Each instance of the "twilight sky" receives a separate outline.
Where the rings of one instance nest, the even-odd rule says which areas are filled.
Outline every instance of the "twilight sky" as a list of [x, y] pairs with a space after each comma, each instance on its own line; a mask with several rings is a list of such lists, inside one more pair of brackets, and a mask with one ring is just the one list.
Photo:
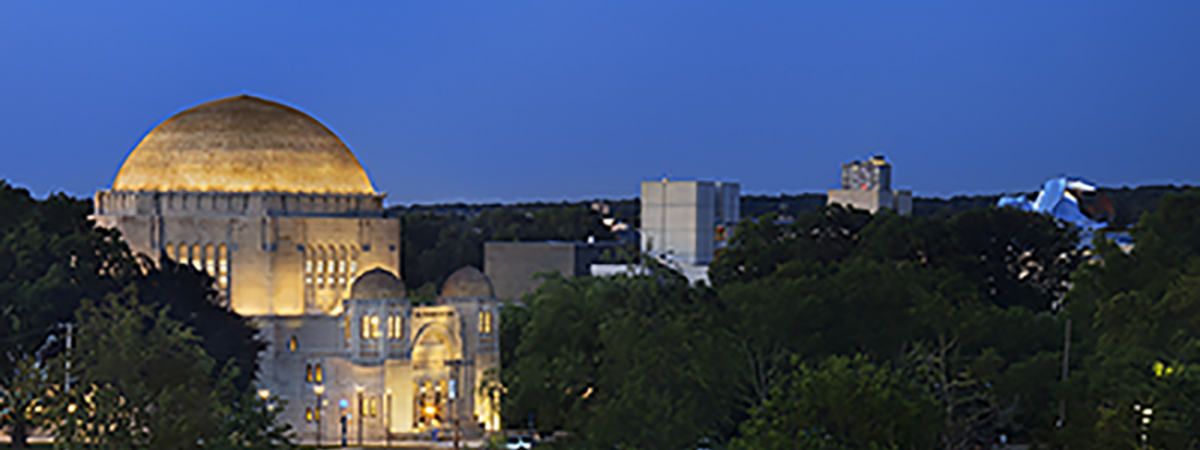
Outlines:
[[454, 201], [523, 201], [635, 196], [640, 180], [660, 177], [737, 179], [748, 193], [813, 192], [837, 186], [839, 163], [881, 152], [894, 162], [893, 183], [925, 196], [1031, 190], [1051, 175], [1079, 175], [1106, 186], [1200, 181], [1200, 2], [1006, 1], [601, 1], [158, 2], [1, 2], [0, 19], [0, 177], [42, 195], [60, 190], [82, 197], [109, 186], [122, 161], [144, 133], [174, 112], [205, 101], [245, 91], [298, 106], [326, 123], [350, 145], [390, 204]]

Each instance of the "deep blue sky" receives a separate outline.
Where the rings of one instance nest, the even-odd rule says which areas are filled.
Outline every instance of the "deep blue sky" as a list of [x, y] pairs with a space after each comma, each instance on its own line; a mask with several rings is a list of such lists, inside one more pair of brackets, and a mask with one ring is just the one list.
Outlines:
[[882, 152], [894, 162], [894, 183], [925, 195], [1033, 190], [1047, 177], [1071, 173], [1109, 186], [1200, 180], [1200, 2], [916, 1], [652, 2], [597, 1], [175, 2], [1, 2], [0, 10], [0, 176], [40, 194], [59, 190], [84, 197], [109, 185], [123, 159], [149, 127], [186, 106], [245, 91], [289, 102], [312, 113], [343, 136], [391, 203], [629, 197], [637, 194], [639, 180], [662, 176], [737, 179], [748, 193], [821, 191], [837, 185], [839, 162]]

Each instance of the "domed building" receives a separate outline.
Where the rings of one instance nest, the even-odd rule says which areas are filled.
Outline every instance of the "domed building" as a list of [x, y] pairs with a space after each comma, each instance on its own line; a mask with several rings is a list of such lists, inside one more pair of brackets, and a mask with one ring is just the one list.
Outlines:
[[187, 264], [211, 275], [219, 292], [235, 312], [256, 319], [269, 346], [261, 360], [258, 388], [289, 401], [282, 417], [307, 441], [322, 435], [331, 440], [341, 434], [339, 417], [348, 416], [348, 436], [373, 441], [450, 427], [456, 417], [467, 435], [499, 428], [497, 403], [484, 392], [485, 374], [498, 367], [497, 302], [483, 273], [460, 270], [446, 282], [453, 301], [413, 308], [399, 275], [400, 271], [400, 220], [384, 217], [383, 199], [348, 146], [321, 122], [291, 106], [242, 94], [201, 104], [173, 115], [149, 131], [126, 158], [110, 188], [94, 195], [96, 224], [119, 229], [134, 252]]

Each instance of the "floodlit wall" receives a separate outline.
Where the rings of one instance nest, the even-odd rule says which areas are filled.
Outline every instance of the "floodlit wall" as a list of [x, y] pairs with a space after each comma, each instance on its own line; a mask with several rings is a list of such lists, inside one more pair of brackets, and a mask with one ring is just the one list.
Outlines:
[[156, 260], [162, 257], [189, 264], [212, 275], [236, 312], [247, 316], [266, 315], [337, 314], [353, 280], [360, 274], [377, 267], [400, 274], [399, 219], [382, 218], [381, 198], [333, 196], [329, 197], [243, 194], [101, 192], [96, 195], [97, 225], [119, 229], [134, 253], [142, 253]]

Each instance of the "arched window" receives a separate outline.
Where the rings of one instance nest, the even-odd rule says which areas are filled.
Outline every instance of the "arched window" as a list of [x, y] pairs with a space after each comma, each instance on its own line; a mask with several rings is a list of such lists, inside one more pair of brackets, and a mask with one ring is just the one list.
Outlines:
[[194, 244], [191, 248], [191, 263], [196, 270], [200, 271], [204, 271], [203, 260], [203, 254], [201, 246], [198, 244]]
[[288, 347], [289, 351], [293, 352], [297, 351], [298, 347], [298, 338], [294, 335], [289, 338], [288, 345]]
[[371, 339], [370, 326], [370, 315], [365, 314], [361, 316], [360, 330], [360, 334], [362, 339]]
[[306, 407], [305, 416], [306, 423], [307, 422], [312, 422], [314, 421], [314, 417], [313, 410], [311, 407]]
[[215, 278], [218, 274], [216, 268], [216, 259], [215, 248], [211, 243], [204, 246], [204, 252], [205, 270], [207, 274]]
[[323, 383], [323, 376], [322, 365], [318, 363], [315, 365], [314, 372], [314, 379], [316, 383]]
[[377, 398], [373, 396], [368, 398], [368, 412], [370, 417], [377, 417]]
[[376, 339], [381, 338], [380, 320], [379, 316], [375, 314], [370, 315], [371, 334], [371, 338]]
[[173, 243], [168, 242], [163, 245], [164, 252], [168, 258], [178, 263], [178, 259], [177, 248]]
[[312, 383], [314, 380], [313, 367], [310, 363], [306, 365], [306, 370], [305, 379], [307, 383]]
[[218, 263], [217, 272], [218, 284], [223, 289], [228, 287], [229, 277], [229, 258], [228, 247], [224, 244], [220, 244], [217, 248], [217, 255]]
[[358, 250], [356, 246], [351, 246], [349, 253], [349, 259], [348, 278], [353, 279], [357, 274], [357, 262]]
[[188, 264], [190, 259], [189, 256], [189, 252], [188, 248], [186, 244], [180, 243], [177, 247], [175, 252], [176, 254], [176, 262], [182, 264]]

